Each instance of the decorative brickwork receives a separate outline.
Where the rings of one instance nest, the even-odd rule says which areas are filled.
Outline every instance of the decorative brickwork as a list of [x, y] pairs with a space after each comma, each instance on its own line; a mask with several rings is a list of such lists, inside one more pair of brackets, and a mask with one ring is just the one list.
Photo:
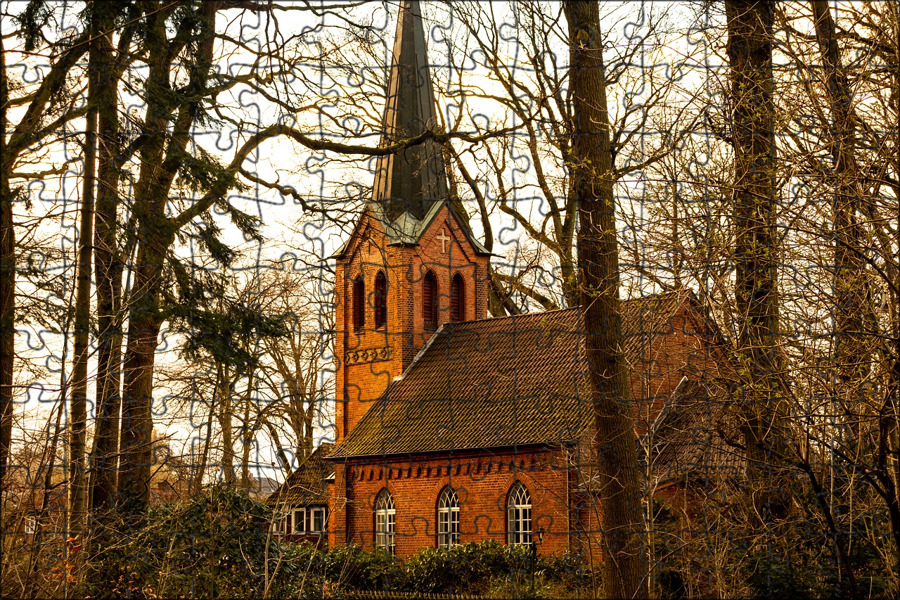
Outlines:
[[364, 350], [352, 351], [348, 351], [346, 355], [346, 365], [349, 366], [363, 363], [367, 363], [381, 361], [387, 361], [391, 359], [390, 347], [384, 347], [380, 348], [372, 348]]
[[456, 489], [459, 505], [460, 543], [490, 539], [505, 545], [507, 533], [506, 495], [514, 482], [521, 481], [531, 494], [534, 529], [543, 528], [546, 534], [539, 550], [542, 554], [564, 554], [570, 546], [570, 528], [567, 505], [571, 467], [566, 461], [564, 452], [537, 449], [499, 453], [471, 453], [455, 456], [425, 457], [421, 456], [354, 462], [341, 473], [347, 492], [343, 500], [345, 521], [333, 524], [332, 536], [337, 543], [354, 543], [372, 549], [374, 542], [374, 502], [379, 492], [386, 488], [393, 496], [396, 513], [396, 553], [401, 556], [411, 555], [423, 547], [438, 547], [437, 510], [441, 491], [449, 485]]
[[[473, 236], [449, 195], [442, 155], [433, 145], [379, 159], [373, 196], [336, 259], [336, 408], [337, 448], [327, 459], [334, 467], [329, 530], [329, 544], [356, 543], [371, 549], [376, 543], [376, 518], [382, 529], [380, 539], [399, 555], [411, 555], [423, 547], [438, 546], [438, 502], [442, 490], [451, 485], [459, 502], [459, 541], [523, 541], [542, 529], [541, 555], [580, 553], [591, 561], [599, 560], [602, 537], [595, 478], [593, 415], [579, 308], [487, 320], [490, 254]], [[700, 314], [687, 294], [665, 294], [622, 303], [622, 323], [609, 323], [624, 330], [623, 354], [632, 366], [631, 401], [641, 434], [661, 416], [668, 420], [671, 444], [653, 457], [665, 457], [666, 465], [653, 465], [654, 481], [670, 485], [686, 474], [712, 438], [684, 433], [685, 423], [709, 424], [715, 415], [693, 414], [689, 395], [721, 393], [721, 388], [683, 382], [717, 377], [724, 360]], [[389, 137], [434, 125], [433, 91], [425, 53], [425, 36], [416, 2], [401, 4], [384, 127]], [[508, 537], [507, 494], [517, 481], [526, 487], [514, 511], [517, 535]], [[392, 502], [376, 516], [375, 500], [381, 493]], [[392, 543], [385, 543], [387, 522], [394, 523]], [[354, 298], [354, 289], [366, 290], [364, 299]]]
[[[395, 245], [385, 231], [385, 225], [372, 210], [366, 210], [336, 264], [336, 411], [338, 441], [342, 440], [394, 378], [401, 374], [434, 333], [426, 327], [423, 311], [423, 280], [426, 272], [433, 272], [437, 283], [437, 327], [451, 320], [451, 279], [458, 275], [467, 288], [463, 313], [477, 319], [487, 315], [489, 257], [480, 252], [447, 204], [443, 204], [429, 225], [423, 228], [417, 245]], [[386, 323], [376, 328], [375, 312], [380, 295], [374, 282], [380, 272], [387, 278]], [[356, 318], [364, 324], [360, 329], [354, 328], [353, 286], [360, 278], [367, 291], [363, 318]]]

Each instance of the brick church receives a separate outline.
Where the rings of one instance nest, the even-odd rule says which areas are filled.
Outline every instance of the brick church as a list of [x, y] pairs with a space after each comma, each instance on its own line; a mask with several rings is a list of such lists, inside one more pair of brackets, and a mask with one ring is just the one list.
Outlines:
[[[332, 546], [351, 543], [407, 556], [422, 548], [493, 539], [504, 544], [537, 544], [540, 554], [582, 553], [600, 543], [599, 494], [592, 472], [592, 417], [582, 315], [578, 308], [494, 318], [488, 316], [490, 254], [471, 233], [461, 207], [449, 193], [447, 169], [439, 144], [430, 142], [378, 160], [373, 195], [336, 258], [336, 441], [319, 447], [271, 498], [283, 516], [282, 533]], [[657, 493], [675, 495], [690, 482], [734, 475], [742, 466], [722, 445], [717, 426], [725, 405], [719, 370], [726, 361], [704, 316], [689, 293], [673, 293], [622, 302], [625, 355], [632, 367], [631, 387], [648, 482]], [[384, 119], [384, 142], [390, 143], [437, 127], [435, 101], [418, 2], [405, 1], [400, 9]]]

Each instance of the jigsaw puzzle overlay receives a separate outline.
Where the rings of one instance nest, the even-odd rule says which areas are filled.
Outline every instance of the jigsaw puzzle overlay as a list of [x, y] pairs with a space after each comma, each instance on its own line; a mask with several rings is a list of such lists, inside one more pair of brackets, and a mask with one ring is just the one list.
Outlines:
[[1, 1], [0, 406], [2, 410], [2, 560], [2, 597], [271, 598], [896, 597], [900, 584], [900, 2], [772, 2], [418, 1]]

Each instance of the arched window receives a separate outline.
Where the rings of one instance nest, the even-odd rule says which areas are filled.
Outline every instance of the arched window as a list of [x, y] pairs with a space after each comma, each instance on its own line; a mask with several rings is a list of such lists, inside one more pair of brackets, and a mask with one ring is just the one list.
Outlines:
[[532, 508], [530, 495], [526, 487], [518, 481], [513, 484], [509, 492], [507, 502], [507, 528], [508, 544], [512, 546], [519, 545], [526, 545], [531, 543], [532, 523]]
[[451, 322], [459, 322], [465, 320], [465, 284], [461, 274], [457, 274], [452, 278], [451, 285], [451, 292], [450, 296], [451, 310]]
[[375, 544], [376, 548], [382, 548], [393, 554], [395, 550], [395, 510], [392, 495], [384, 488], [376, 498], [374, 518]]
[[376, 276], [374, 284], [374, 327], [378, 329], [386, 326], [387, 316], [387, 279], [383, 271], [379, 271]]
[[438, 286], [436, 277], [432, 271], [428, 271], [424, 276], [423, 285], [423, 307], [424, 329], [431, 331], [437, 329], [438, 311]]
[[365, 324], [365, 284], [362, 274], [353, 281], [352, 290], [352, 318], [354, 331], [358, 331], [362, 330]]
[[438, 497], [437, 514], [438, 547], [445, 548], [455, 545], [459, 543], [459, 507], [458, 498], [455, 490], [449, 486], [445, 486]]

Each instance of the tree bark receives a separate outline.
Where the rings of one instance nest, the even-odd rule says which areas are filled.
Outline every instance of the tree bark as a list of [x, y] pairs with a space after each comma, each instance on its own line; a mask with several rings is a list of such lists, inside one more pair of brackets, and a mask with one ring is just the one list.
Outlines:
[[189, 86], [193, 91], [186, 104], [173, 109], [170, 76], [174, 59], [167, 36], [166, 15], [159, 11], [147, 11], [144, 44], [148, 55], [147, 112], [144, 129], [147, 139], [140, 151], [141, 171], [135, 188], [134, 211], [137, 219], [139, 244], [134, 272], [134, 282], [130, 308], [124, 372], [119, 490], [127, 517], [133, 520], [143, 519], [147, 509], [152, 460], [152, 401], [155, 355], [159, 332], [164, 319], [160, 308], [163, 267], [168, 250], [173, 243], [178, 224], [165, 215], [166, 202], [185, 148], [190, 139], [191, 126], [197, 114], [211, 66], [214, 39], [213, 35], [217, 2], [211, 0], [203, 3], [198, 10], [210, 33], [199, 47]]
[[581, 277], [580, 299], [583, 307], [596, 433], [594, 441], [599, 476], [604, 550], [603, 573], [604, 596], [620, 598], [645, 597], [648, 593], [643, 551], [642, 489], [628, 368], [622, 349], [618, 254], [615, 217], [614, 166], [611, 148], [598, 2], [590, 0], [567, 0], [564, 4], [570, 39], [570, 72], [575, 124], [574, 129], [573, 190], [579, 211], [578, 254]]
[[833, 164], [830, 189], [834, 189], [833, 212], [835, 247], [834, 288], [834, 362], [836, 370], [836, 399], [842, 407], [853, 441], [859, 436], [859, 398], [851, 396], [871, 366], [871, 354], [864, 336], [873, 318], [868, 309], [870, 295], [864, 261], [860, 254], [863, 236], [858, 218], [859, 208], [862, 193], [857, 183], [858, 171], [856, 163], [851, 89], [841, 60], [836, 34], [836, 27], [827, 0], [811, 0], [816, 36], [823, 62], [827, 97], [832, 118], [830, 139]]
[[[119, 432], [122, 325], [121, 295], [123, 266], [118, 249], [117, 234], [119, 169], [117, 163], [119, 153], [118, 94], [119, 70], [112, 54], [112, 41], [109, 33], [115, 24], [114, 15], [110, 9], [101, 14], [100, 30], [104, 33], [96, 39], [98, 59], [103, 71], [97, 81], [96, 108], [98, 115], [98, 175], [96, 199], [94, 248], [98, 335], [97, 359], [98, 363], [96, 393], [97, 402], [94, 447], [91, 458], [91, 503], [93, 509], [101, 510], [112, 506], [116, 490]], [[127, 44], [120, 44], [121, 51], [127, 52]], [[123, 34], [129, 40], [131, 35]]]
[[191, 493], [195, 495], [200, 494], [203, 489], [203, 482], [206, 472], [212, 437], [212, 429], [215, 413], [215, 401], [214, 399], [207, 416], [206, 431], [206, 435], [203, 444], [203, 450], [201, 454], [197, 466], [192, 470]]
[[[13, 403], [13, 372], [15, 329], [14, 306], [15, 273], [16, 263], [12, 204], [13, 198], [7, 170], [4, 164], [0, 170], [0, 495], [5, 488], [8, 460], [11, 442]], [[6, 133], [8, 129], [8, 84], [6, 66], [6, 56], [2, 36], [0, 36], [0, 157], [6, 157]]]
[[251, 486], [250, 463], [250, 455], [253, 445], [255, 429], [250, 426], [250, 409], [252, 393], [252, 376], [248, 382], [248, 390], [244, 402], [244, 406], [242, 428], [240, 438], [242, 443], [241, 452], [241, 470], [240, 489], [249, 490]]
[[777, 292], [776, 185], [772, 55], [774, 8], [772, 0], [725, 0], [728, 35], [727, 50], [731, 71], [732, 84], [730, 101], [733, 118], [735, 248], [735, 291], [739, 334], [738, 360], [743, 377], [742, 394], [743, 430], [748, 458], [748, 474], [758, 511], [766, 522], [787, 508], [772, 491], [778, 486], [775, 466], [781, 459], [781, 424], [778, 419], [780, 396], [778, 381], [782, 374], [777, 344], [779, 313]]
[[223, 372], [220, 385], [217, 392], [220, 396], [219, 407], [219, 421], [222, 434], [222, 460], [221, 465], [223, 472], [223, 480], [226, 485], [232, 486], [235, 482], [235, 473], [234, 468], [235, 456], [233, 434], [233, 409], [232, 398], [233, 388], [230, 370], [226, 367], [219, 367]]
[[91, 312], [91, 283], [93, 230], [97, 148], [97, 111], [96, 104], [97, 82], [100, 71], [97, 37], [100, 30], [97, 21], [97, 1], [88, 6], [89, 29], [92, 34], [88, 52], [88, 110], [85, 118], [84, 167], [76, 273], [76, 284], [74, 326], [74, 345], [69, 413], [67, 421], [68, 433], [68, 534], [74, 536], [83, 532], [86, 514], [86, 442], [88, 387], [88, 362], [90, 350]]
[[[850, 441], [854, 446], [859, 434], [859, 407], [864, 405], [854, 393], [862, 388], [862, 381], [871, 364], [871, 353], [864, 338], [868, 323], [872, 318], [868, 309], [869, 288], [865, 270], [865, 263], [860, 254], [862, 235], [858, 214], [862, 191], [857, 181], [858, 171], [856, 162], [851, 88], [840, 56], [835, 23], [826, 0], [811, 0], [817, 42], [823, 60], [826, 94], [832, 119], [830, 137], [833, 168], [828, 175], [828, 188], [834, 192], [833, 213], [835, 247], [833, 307], [834, 311], [834, 347], [835, 383], [834, 396], [844, 415], [846, 430], [850, 432]], [[833, 528], [839, 561], [839, 566], [846, 593], [856, 595], [854, 573], [846, 558], [846, 535]]]

